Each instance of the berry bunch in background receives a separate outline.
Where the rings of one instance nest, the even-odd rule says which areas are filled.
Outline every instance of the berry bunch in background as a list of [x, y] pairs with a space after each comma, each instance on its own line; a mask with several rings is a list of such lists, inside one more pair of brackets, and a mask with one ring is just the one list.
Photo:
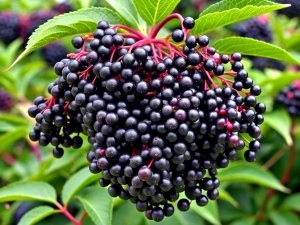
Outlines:
[[[82, 143], [81, 133], [88, 136], [88, 140], [92, 147], [87, 156], [91, 173], [103, 173], [99, 182], [102, 187], [108, 186], [108, 193], [113, 197], [129, 200], [136, 205], [138, 211], [145, 212], [145, 216], [150, 220], [161, 221], [166, 216], [171, 216], [175, 210], [173, 205], [176, 201], [177, 208], [182, 211], [189, 211], [190, 201], [195, 200], [199, 206], [205, 206], [209, 200], [216, 200], [219, 196], [218, 188], [221, 182], [217, 179], [218, 169], [227, 167], [230, 160], [236, 160], [241, 149], [248, 148], [243, 155], [248, 162], [256, 161], [256, 152], [260, 150], [260, 125], [264, 120], [263, 114], [266, 109], [265, 104], [257, 102], [256, 97], [262, 93], [260, 87], [254, 84], [243, 67], [241, 54], [219, 55], [214, 48], [208, 46], [209, 38], [203, 35], [197, 37], [189, 34], [194, 25], [194, 21], [190, 16], [184, 19], [178, 14], [172, 14], [162, 21], [147, 37], [137, 31], [122, 25], [110, 25], [104, 20], [100, 21], [93, 35], [73, 38], [72, 44], [78, 50], [55, 64], [54, 69], [58, 78], [47, 87], [51, 98], [37, 97], [34, 101], [35, 105], [29, 108], [28, 112], [31, 117], [35, 118], [37, 123], [30, 135], [30, 139], [44, 145], [53, 144], [53, 156], [60, 158], [64, 152], [63, 147], [79, 148]], [[155, 38], [159, 31], [170, 19], [178, 19], [183, 27], [175, 30], [165, 38]], [[186, 198], [178, 199], [181, 192], [185, 193]], [[117, 33], [118, 28], [130, 33]], [[251, 140], [245, 139], [244, 134], [250, 135]], [[179, 44], [169, 42], [170, 37]], [[231, 68], [226, 72], [225, 67]], [[222, 85], [217, 85], [218, 80]]]
[[299, 80], [294, 82], [291, 85], [283, 89], [278, 95], [276, 99], [276, 102], [285, 106], [287, 109], [290, 116], [295, 117], [300, 116], [300, 82]]
[[[54, 6], [52, 10], [43, 10], [37, 11], [30, 15], [18, 14], [10, 12], [4, 12], [0, 13], [0, 39], [5, 45], [9, 45], [12, 42], [18, 38], [22, 39], [24, 44], [26, 43], [31, 35], [38, 27], [54, 17], [55, 16], [72, 11], [72, 7], [68, 3], [64, 2]], [[46, 62], [47, 62], [52, 66], [58, 61], [64, 58], [67, 53], [66, 49], [61, 43], [57, 42], [47, 46], [42, 49], [42, 54]]]
[[291, 7], [289, 7], [282, 9], [278, 10], [278, 13], [281, 14], [288, 16], [290, 18], [299, 17], [300, 15], [300, 1], [298, 0], [276, 0], [276, 2], [283, 4], [291, 4]]
[[[254, 18], [252, 18], [235, 26], [235, 30], [239, 36], [244, 37], [250, 38], [270, 43], [273, 39], [271, 30], [268, 22], [268, 18], [266, 16], [262, 15]], [[272, 59], [267, 58], [255, 57], [248, 57], [251, 59], [252, 63], [252, 68], [257, 69], [263, 71], [267, 68], [270, 68], [275, 69], [280, 71], [284, 71], [285, 69], [285, 64], [280, 61]]]
[[9, 45], [12, 42], [19, 37], [20, 29], [19, 25], [20, 23], [19, 17], [17, 14], [10, 12], [3, 12], [1, 13], [0, 14], [0, 39], [5, 45]]
[[0, 112], [4, 112], [7, 111], [13, 107], [14, 103], [13, 99], [8, 92], [4, 91], [5, 90], [0, 89]]

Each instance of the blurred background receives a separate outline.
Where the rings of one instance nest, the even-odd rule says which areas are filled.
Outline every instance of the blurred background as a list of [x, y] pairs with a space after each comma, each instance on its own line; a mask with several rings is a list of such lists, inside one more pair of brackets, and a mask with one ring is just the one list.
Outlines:
[[[47, 87], [56, 77], [53, 70], [53, 65], [74, 50], [71, 44], [71, 37], [48, 45], [32, 53], [6, 73], [1, 72], [8, 67], [24, 49], [30, 35], [35, 29], [48, 20], [61, 14], [93, 6], [111, 7], [103, 0], [44, 1], [36, 0], [0, 0], [0, 187], [18, 181], [42, 181], [47, 182], [54, 186], [59, 196], [63, 185], [70, 176], [83, 167], [88, 165], [85, 156], [90, 147], [86, 142], [80, 150], [68, 149], [62, 159], [53, 159], [51, 146], [41, 147], [29, 140], [28, 134], [34, 125], [34, 121], [27, 116], [27, 108], [31, 105], [34, 98], [41, 95], [48, 97]], [[200, 213], [192, 211], [181, 213], [181, 219], [176, 220], [177, 224], [215, 224], [246, 225], [254, 224], [265, 225], [269, 224], [292, 225], [300, 224], [300, 181], [299, 177], [300, 163], [299, 118], [298, 120], [300, 96], [295, 96], [293, 108], [284, 106], [285, 100], [283, 96], [289, 92], [294, 90], [291, 84], [300, 78], [299, 66], [283, 63], [275, 60], [253, 57], [244, 57], [244, 63], [250, 77], [264, 90], [258, 100], [267, 104], [267, 112], [262, 129], [262, 147], [255, 164], [270, 172], [270, 176], [274, 176], [290, 189], [290, 194], [278, 192], [272, 193], [272, 197], [268, 199], [269, 188], [261, 186], [259, 179], [229, 177], [226, 182], [222, 182], [221, 189], [225, 191], [216, 204], [199, 209]], [[233, 35], [252, 38], [274, 44], [291, 52], [296, 58], [300, 59], [300, 0], [276, 0], [281, 3], [293, 3], [292, 7], [244, 21], [240, 23], [218, 29], [208, 34], [212, 42]], [[148, 224], [143, 214], [136, 211], [134, 204], [116, 199], [114, 202], [113, 225], [139, 225]], [[0, 225], [16, 225], [24, 214], [41, 203], [32, 201], [0, 203]], [[185, 16], [198, 17], [201, 11], [218, 0], [182, 0], [175, 11]], [[50, 224], [63, 225], [71, 223], [62, 215], [53, 215], [39, 223], [45, 225]], [[82, 213], [82, 207], [79, 202], [72, 201], [69, 207], [72, 214]], [[178, 22], [168, 22], [167, 27], [171, 30], [179, 26]], [[92, 224], [88, 217], [83, 224]], [[240, 163], [245, 163], [240, 156]], [[168, 224], [168, 219], [164, 223]]]

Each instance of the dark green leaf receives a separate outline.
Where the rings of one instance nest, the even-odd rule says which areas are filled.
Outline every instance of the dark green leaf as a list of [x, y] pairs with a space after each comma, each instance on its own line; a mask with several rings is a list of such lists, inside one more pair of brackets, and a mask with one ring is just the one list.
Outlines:
[[218, 53], [223, 54], [231, 54], [235, 52], [239, 52], [244, 55], [248, 55], [262, 57], [270, 58], [280, 60], [288, 63], [300, 65], [300, 62], [296, 59], [289, 53], [285, 50], [281, 48], [265, 42], [243, 37], [228, 37], [230, 38], [225, 38], [218, 41], [212, 46], [217, 49]]
[[180, 1], [181, 0], [134, 0], [134, 3], [140, 16], [149, 24], [153, 26], [162, 20], [171, 13]]
[[234, 207], [238, 207], [238, 204], [234, 198], [224, 189], [220, 187], [218, 188], [219, 192], [219, 199], [221, 199], [228, 202], [234, 206]]
[[15, 129], [0, 136], [0, 152], [4, 151], [6, 148], [18, 140], [28, 135], [27, 132], [27, 128], [21, 127], [16, 129]]
[[299, 205], [300, 199], [300, 193], [296, 193], [296, 194], [291, 195], [284, 199], [283, 203], [281, 204], [281, 208], [286, 209], [292, 210], [298, 212], [300, 212], [300, 203]]
[[31, 225], [35, 224], [45, 218], [57, 212], [51, 207], [49, 206], [40, 206], [31, 210], [24, 215], [19, 222], [18, 225]]
[[282, 224], [291, 225], [299, 225], [300, 223], [299, 218], [293, 213], [289, 211], [270, 211], [268, 214], [271, 220], [274, 225], [284, 225]]
[[93, 174], [90, 172], [88, 167], [85, 167], [70, 177], [64, 185], [62, 191], [62, 202], [66, 205], [69, 203], [73, 196], [77, 193], [82, 189], [88, 185], [100, 179], [101, 175], [102, 174]]
[[199, 18], [195, 20], [195, 26], [192, 30], [192, 33], [195, 35], [206, 33], [217, 28], [250, 18], [256, 16], [272, 11], [287, 7], [290, 5], [277, 4], [270, 1], [264, 0], [250, 0], [246, 1], [234, 0], [224, 0], [213, 5], [208, 8], [202, 13], [201, 13]]
[[285, 192], [289, 192], [289, 190], [280, 183], [275, 176], [268, 171], [263, 170], [260, 165], [254, 164], [256, 163], [252, 163], [234, 162], [236, 163], [231, 163], [230, 166], [219, 171], [218, 176], [221, 182], [241, 182], [252, 183], [270, 188], [280, 191]]
[[134, 28], [136, 28], [140, 30], [143, 34], [146, 34], [146, 24], [145, 22], [138, 13], [132, 0], [107, 0], [107, 3], [111, 5], [120, 15], [124, 21], [127, 21], [128, 25]]
[[198, 214], [204, 219], [208, 221], [210, 223], [214, 225], [219, 225], [221, 224], [218, 213], [218, 207], [216, 202], [214, 201], [209, 201], [209, 203], [204, 207], [199, 207], [194, 200], [191, 204], [191, 210], [195, 211]]
[[233, 221], [235, 222], [230, 223], [230, 225], [255, 225], [256, 223], [255, 219], [253, 218], [240, 218], [240, 219]]
[[269, 126], [275, 130], [284, 138], [287, 143], [287, 144], [291, 146], [293, 143], [293, 141], [290, 133], [292, 124], [291, 118], [286, 110], [280, 109], [279, 110], [273, 111], [269, 113], [265, 113], [264, 116], [265, 120], [263, 121]]
[[77, 197], [83, 205], [88, 214], [95, 224], [100, 225], [110, 225], [112, 220], [112, 199], [107, 192], [108, 191], [104, 188], [98, 187], [89, 187], [85, 189]]
[[27, 44], [26, 49], [16, 60], [11, 66], [10, 68], [27, 55], [31, 52], [43, 46], [61, 38], [73, 35], [78, 35], [82, 34], [91, 33], [96, 29], [97, 23], [101, 20], [107, 20], [111, 24], [119, 24], [123, 23], [122, 19], [113, 11], [105, 8], [91, 8], [89, 9], [84, 9], [65, 14], [55, 17], [39, 27], [31, 36]]
[[43, 201], [53, 203], [57, 202], [56, 201], [56, 193], [54, 188], [50, 185], [46, 183], [40, 182], [17, 182], [19, 183], [14, 183], [6, 186], [0, 189], [0, 201], [3, 202], [11, 201], [32, 200]]

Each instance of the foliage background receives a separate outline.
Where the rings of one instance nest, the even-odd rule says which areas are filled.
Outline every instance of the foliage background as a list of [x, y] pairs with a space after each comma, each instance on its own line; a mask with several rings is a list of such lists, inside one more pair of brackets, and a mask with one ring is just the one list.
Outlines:
[[[245, 64], [251, 78], [262, 87], [263, 93], [259, 100], [266, 103], [268, 111], [265, 117], [265, 122], [262, 128], [263, 146], [255, 163], [249, 164], [241, 158], [227, 168], [222, 170], [218, 176], [222, 181], [220, 199], [204, 208], [196, 207], [185, 213], [177, 212], [175, 216], [164, 220], [161, 224], [187, 224], [192, 225], [196, 224], [265, 225], [269, 224], [288, 225], [300, 224], [300, 181], [299, 177], [300, 163], [300, 144], [298, 140], [300, 136], [300, 128], [297, 119], [293, 121], [284, 109], [274, 105], [274, 98], [281, 89], [299, 78], [300, 72], [292, 65], [288, 65], [284, 72], [268, 69], [263, 72], [251, 69], [251, 60], [245, 59]], [[68, 149], [62, 159], [53, 159], [51, 147], [42, 147], [30, 142], [27, 136], [33, 126], [33, 122], [27, 115], [27, 108], [37, 95], [48, 96], [47, 89], [48, 84], [56, 78], [51, 67], [44, 62], [39, 50], [28, 56], [7, 73], [0, 72], [0, 87], [8, 92], [13, 96], [15, 105], [9, 112], [0, 112], [0, 186], [2, 187], [18, 181], [45, 182], [55, 187], [59, 202], [69, 199], [68, 209], [76, 218], [80, 218], [86, 207], [84, 199], [92, 200], [93, 196], [87, 196], [87, 189], [96, 196], [94, 202], [105, 207], [96, 207], [101, 217], [107, 219], [98, 224], [104, 224], [111, 219], [110, 208], [113, 208], [112, 215], [112, 225], [133, 225], [154, 224], [145, 219], [143, 213], [137, 212], [133, 204], [117, 199], [112, 200], [105, 191], [97, 185], [97, 177], [90, 175], [86, 169], [87, 163], [85, 156], [90, 147], [86, 142], [80, 150]], [[274, 13], [268, 14], [274, 39], [273, 43], [291, 52], [296, 58], [300, 58], [300, 41], [299, 18], [289, 19], [285, 16]], [[0, 224], [5, 225], [17, 224], [21, 217], [30, 210], [41, 205], [52, 205], [47, 203], [36, 200], [16, 202], [3, 198], [3, 192], [0, 193]], [[10, 11], [29, 14], [37, 10], [51, 8], [56, 1], [22, 0], [0, 0], [0, 11]], [[8, 46], [0, 43], [0, 71], [6, 69], [22, 51], [22, 40], [17, 40]], [[191, 16], [197, 18], [199, 14], [192, 5], [201, 3], [201, 0], [196, 1], [182, 0], [175, 10], [185, 16]], [[74, 0], [70, 2], [74, 9], [86, 8], [93, 5], [110, 7], [106, 2], [97, 0]], [[72, 224], [64, 215], [56, 213], [36, 224], [51, 224], [61, 225]], [[235, 35], [232, 25], [209, 33], [212, 43], [219, 39], [230, 36]], [[289, 164], [292, 166], [289, 178], [284, 188], [279, 182]], [[281, 191], [277, 192], [266, 202], [269, 188], [274, 188]], [[64, 38], [63, 42], [69, 50], [73, 51], [70, 42], [71, 38]], [[171, 31], [180, 24], [172, 22], [166, 25]], [[94, 224], [88, 215], [82, 224]], [[208, 1], [203, 7], [207, 6], [218, 1]], [[294, 136], [289, 134], [294, 123]], [[295, 156], [289, 157], [295, 149]], [[40, 151], [41, 159], [37, 157]], [[39, 189], [39, 183], [35, 187]], [[73, 186], [78, 190], [72, 190]]]

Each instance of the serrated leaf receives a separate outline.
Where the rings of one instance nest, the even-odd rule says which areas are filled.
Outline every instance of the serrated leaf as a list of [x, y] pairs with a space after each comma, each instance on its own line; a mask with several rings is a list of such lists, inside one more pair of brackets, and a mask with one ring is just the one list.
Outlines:
[[27, 128], [23, 127], [21, 127], [6, 133], [0, 136], [0, 152], [4, 151], [6, 148], [18, 140], [26, 136], [27, 134]]
[[293, 213], [289, 211], [270, 211], [268, 214], [269, 217], [274, 225], [284, 225], [282, 224], [291, 225], [300, 225], [300, 222], [298, 217]]
[[300, 65], [300, 62], [289, 53], [285, 50], [281, 48], [265, 42], [256, 40], [250, 38], [238, 37], [228, 37], [230, 38], [225, 38], [220, 40], [216, 42], [213, 46], [217, 50], [219, 54], [231, 54], [235, 52], [239, 52], [244, 55], [256, 56], [261, 57], [270, 58], [286, 62], [292, 64], [296, 64]]
[[253, 17], [272, 11], [288, 7], [290, 5], [278, 4], [270, 1], [264, 0], [224, 0], [211, 6], [201, 13], [199, 18], [195, 20], [195, 26], [192, 30], [192, 33], [195, 35], [206, 33], [220, 27], [234, 23]]
[[31, 52], [61, 38], [73, 35], [77, 35], [81, 34], [92, 33], [97, 27], [97, 23], [101, 20], [107, 20], [111, 24], [122, 24], [123, 22], [121, 18], [116, 13], [111, 10], [104, 8], [91, 8], [87, 9], [84, 9], [68, 13], [55, 17], [39, 27], [31, 36], [27, 44], [26, 49], [15, 61], [8, 69], [9, 69], [13, 66], [19, 61]]
[[79, 200], [83, 205], [88, 214], [95, 224], [100, 225], [110, 225], [112, 220], [112, 199], [108, 194], [106, 189], [105, 188], [97, 187], [91, 187], [84, 189], [77, 198], [79, 199]]
[[190, 206], [191, 210], [193, 210], [194, 211], [204, 219], [210, 223], [214, 225], [221, 225], [221, 224], [218, 213], [218, 207], [216, 202], [214, 201], [209, 201], [209, 202], [205, 207], [201, 207], [196, 204], [195, 201], [193, 201]]
[[300, 203], [299, 205], [300, 199], [300, 193], [296, 193], [296, 194], [291, 195], [284, 199], [283, 203], [281, 204], [281, 208], [283, 209], [287, 209], [292, 210], [298, 212], [300, 212]]
[[62, 191], [62, 202], [66, 205], [69, 203], [73, 196], [77, 193], [83, 188], [88, 185], [100, 179], [101, 175], [102, 174], [93, 174], [90, 172], [88, 167], [85, 167], [70, 177], [64, 185]]
[[262, 169], [261, 166], [255, 163], [237, 162], [233, 163], [231, 163], [230, 166], [219, 171], [218, 176], [221, 182], [241, 182], [252, 183], [270, 188], [280, 191], [288, 193], [290, 189], [288, 189], [282, 185], [276, 177], [268, 171]]
[[272, 128], [276, 131], [284, 138], [287, 143], [287, 144], [291, 146], [293, 143], [293, 141], [290, 133], [292, 124], [291, 118], [286, 110], [280, 109], [279, 110], [273, 111], [269, 113], [265, 113], [264, 116], [264, 120], [265, 124], [266, 124]]
[[57, 202], [56, 201], [56, 194], [55, 190], [52, 186], [47, 183], [39, 182], [17, 182], [19, 183], [14, 183], [6, 186], [0, 189], [0, 202], [30, 200], [43, 201], [53, 203]]
[[180, 1], [181, 0], [134, 0], [134, 3], [140, 16], [150, 25], [154, 26], [159, 22], [169, 15], [174, 9]]
[[146, 23], [141, 17], [138, 13], [134, 4], [132, 0], [107, 0], [108, 5], [109, 4], [119, 13], [123, 20], [127, 22], [128, 24], [129, 25], [140, 30], [142, 33], [146, 34]]
[[35, 224], [45, 218], [57, 212], [51, 207], [49, 206], [40, 206], [31, 210], [24, 215], [19, 222], [18, 225], [31, 225]]

